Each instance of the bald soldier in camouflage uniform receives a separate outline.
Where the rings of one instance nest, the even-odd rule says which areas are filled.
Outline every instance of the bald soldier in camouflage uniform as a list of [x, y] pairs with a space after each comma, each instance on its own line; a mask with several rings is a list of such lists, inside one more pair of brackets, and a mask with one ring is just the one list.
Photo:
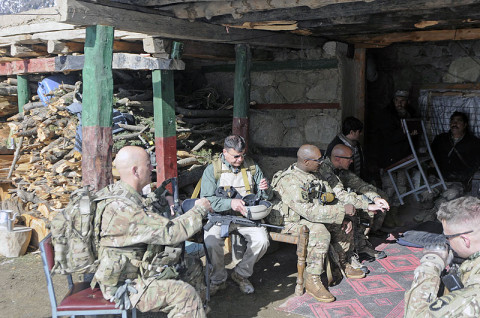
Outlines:
[[442, 222], [444, 234], [449, 242], [450, 247], [461, 257], [466, 258], [458, 270], [459, 281], [464, 285], [457, 289], [445, 295], [437, 297], [440, 284], [440, 275], [453, 257], [446, 245], [438, 246], [426, 246], [423, 251], [423, 256], [420, 261], [420, 266], [416, 268], [411, 289], [405, 294], [405, 318], [423, 317], [430, 318], [454, 318], [463, 317], [476, 318], [480, 317], [480, 199], [472, 197], [462, 197], [442, 204], [437, 214], [437, 218]]
[[[168, 313], [168, 317], [206, 317], [202, 304], [202, 300], [192, 285], [180, 280], [175, 265], [177, 261], [174, 256], [169, 255], [171, 249], [165, 246], [181, 243], [201, 229], [203, 219], [210, 209], [210, 203], [205, 199], [197, 200], [193, 208], [181, 216], [171, 220], [153, 212], [146, 204], [146, 199], [141, 194], [142, 188], [150, 182], [152, 168], [148, 154], [140, 147], [127, 146], [121, 149], [116, 156], [115, 163], [121, 180], [101, 190], [105, 195], [122, 196], [101, 201], [97, 205], [96, 222], [100, 222], [100, 240], [99, 257], [100, 263], [94, 277], [93, 283], [98, 282], [102, 291], [104, 298], [115, 302], [119, 305], [128, 305], [128, 299], [120, 293], [127, 279], [132, 281], [128, 294], [130, 303], [141, 311], [160, 311]], [[191, 266], [184, 275], [197, 274], [194, 284], [201, 285], [202, 270]], [[168, 203], [164, 199], [164, 211], [169, 211]]]
[[353, 206], [349, 204], [325, 204], [320, 201], [317, 196], [309, 191], [312, 187], [323, 188], [327, 193], [332, 191], [326, 182], [321, 181], [313, 174], [318, 168], [321, 158], [321, 152], [315, 145], [302, 145], [297, 152], [297, 162], [282, 172], [280, 176], [275, 178], [272, 184], [275, 195], [282, 201], [280, 209], [283, 215], [285, 228], [284, 233], [297, 233], [302, 226], [306, 225], [310, 232], [307, 253], [306, 280], [305, 285], [306, 291], [319, 301], [324, 302], [332, 302], [336, 298], [322, 285], [321, 276], [325, 270], [325, 258], [331, 242], [339, 256], [341, 264], [348, 278], [362, 278], [366, 276], [362, 270], [353, 268], [346, 260], [346, 254], [351, 248], [353, 242], [352, 223], [345, 220], [345, 216], [353, 213]]
[[[364, 181], [349, 170], [348, 169], [353, 160], [352, 151], [350, 147], [340, 144], [332, 148], [331, 156], [326, 158], [320, 166], [317, 175], [320, 179], [327, 181], [332, 188], [336, 196], [341, 202], [353, 204], [357, 210], [359, 210], [358, 216], [368, 219], [373, 226], [375, 230], [380, 228], [384, 218], [385, 212], [389, 207], [388, 202], [378, 194], [379, 190]], [[378, 259], [386, 257], [386, 254], [382, 251], [377, 251], [372, 248], [365, 235], [370, 231], [358, 223], [355, 227], [355, 248], [358, 253], [364, 253], [371, 257]]]

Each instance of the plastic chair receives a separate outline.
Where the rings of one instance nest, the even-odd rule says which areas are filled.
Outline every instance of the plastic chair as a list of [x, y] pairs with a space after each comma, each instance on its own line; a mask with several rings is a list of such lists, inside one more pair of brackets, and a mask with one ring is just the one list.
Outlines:
[[[101, 290], [97, 287], [92, 290], [89, 282], [83, 282], [73, 283], [71, 275], [66, 275], [70, 290], [58, 306], [50, 272], [54, 264], [54, 251], [51, 239], [51, 233], [40, 242], [40, 248], [45, 276], [46, 276], [47, 286], [52, 309], [52, 317], [55, 318], [61, 316], [69, 316], [74, 317], [78, 315], [98, 315], [121, 314], [123, 318], [127, 318], [127, 310], [115, 308], [115, 303], [109, 301], [103, 298]], [[132, 318], [136, 318], [136, 309], [132, 308]]]
[[[412, 154], [406, 157], [386, 168], [398, 198], [401, 204], [404, 204], [403, 198], [411, 194], [414, 194], [416, 200], [419, 201], [418, 194], [422, 192], [426, 189], [431, 193], [433, 188], [441, 185], [446, 191], [446, 186], [442, 175], [431, 149], [423, 120], [417, 119], [401, 119], [402, 126], [408, 139]], [[392, 172], [397, 171], [398, 170], [403, 170], [406, 176], [410, 186], [410, 190], [404, 193], [400, 193], [393, 177]], [[422, 166], [422, 162], [432, 161], [438, 175], [440, 182], [430, 185], [426, 176], [426, 174]], [[412, 139], [411, 133], [416, 130], [419, 136], [423, 139], [427, 149], [427, 153], [420, 155], [418, 154]], [[409, 171], [413, 168], [417, 168], [420, 172], [423, 182], [416, 186], [413, 182]]]

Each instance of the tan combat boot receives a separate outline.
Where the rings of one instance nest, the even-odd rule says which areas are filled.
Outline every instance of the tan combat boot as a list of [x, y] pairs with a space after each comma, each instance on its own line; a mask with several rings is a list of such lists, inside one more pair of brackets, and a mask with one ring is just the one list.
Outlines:
[[360, 279], [365, 277], [366, 276], [365, 272], [358, 268], [354, 268], [351, 264], [347, 263], [346, 262], [345, 269], [345, 275], [350, 279]]
[[319, 275], [313, 275], [306, 273], [305, 287], [306, 291], [311, 295], [317, 300], [321, 302], [333, 302], [336, 298], [327, 290], [323, 284]]

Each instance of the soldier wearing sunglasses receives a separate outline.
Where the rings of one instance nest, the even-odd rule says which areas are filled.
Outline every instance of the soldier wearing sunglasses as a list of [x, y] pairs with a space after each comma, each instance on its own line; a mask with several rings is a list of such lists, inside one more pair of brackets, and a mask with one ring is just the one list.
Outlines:
[[[333, 147], [330, 157], [325, 158], [318, 171], [318, 177], [323, 180], [327, 181], [334, 191], [337, 198], [345, 203], [349, 203], [353, 205], [353, 209], [356, 210], [356, 215], [368, 220], [374, 230], [379, 230], [385, 217], [385, 212], [390, 209], [388, 202], [379, 194], [380, 190], [364, 181], [348, 169], [353, 161], [353, 156], [351, 148], [343, 144], [339, 144]], [[378, 251], [373, 248], [366, 237], [372, 228], [368, 228], [356, 221], [355, 234], [355, 251], [363, 257], [372, 260], [384, 258], [387, 255], [382, 251]]]
[[442, 222], [444, 234], [451, 249], [463, 258], [467, 258], [461, 265], [458, 271], [459, 282], [455, 289], [451, 289], [449, 293], [438, 297], [440, 285], [440, 277], [444, 269], [449, 266], [453, 256], [447, 245], [437, 246], [429, 246], [424, 248], [420, 266], [416, 268], [411, 289], [405, 294], [405, 318], [418, 317], [480, 317], [480, 199], [473, 197], [461, 197], [441, 205], [436, 217]]

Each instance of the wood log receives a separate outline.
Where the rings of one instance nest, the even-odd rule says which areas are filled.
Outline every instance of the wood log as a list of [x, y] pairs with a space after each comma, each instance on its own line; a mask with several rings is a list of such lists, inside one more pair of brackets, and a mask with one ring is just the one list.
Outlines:
[[17, 94], [17, 87], [15, 86], [7, 86], [5, 87], [0, 87], [0, 95], [12, 95]]
[[193, 118], [183, 117], [182, 120], [183, 121], [186, 123], [191, 124], [195, 124], [214, 123], [223, 123], [227, 122], [232, 121], [232, 118], [221, 118], [223, 117], [217, 118], [219, 117], [211, 118]]
[[190, 158], [185, 158], [177, 161], [177, 167], [181, 168], [182, 167], [190, 166], [198, 163], [198, 161], [196, 157], [188, 157]]
[[12, 163], [8, 174], [7, 179], [10, 179], [11, 177], [16, 164], [19, 158], [21, 149], [23, 142], [24, 137], [20, 137], [19, 142], [18, 140], [17, 146]]
[[35, 108], [42, 107], [46, 106], [42, 103], [44, 102], [29, 102], [23, 106], [23, 111], [25, 112], [33, 109]]
[[193, 110], [187, 109], [177, 106], [175, 108], [176, 113], [182, 114], [183, 115], [187, 117], [194, 117], [198, 118], [213, 117], [225, 117], [232, 118], [233, 116], [233, 110]]
[[194, 152], [199, 150], [208, 142], [205, 140], [201, 140], [196, 146], [192, 148], [192, 152]]

